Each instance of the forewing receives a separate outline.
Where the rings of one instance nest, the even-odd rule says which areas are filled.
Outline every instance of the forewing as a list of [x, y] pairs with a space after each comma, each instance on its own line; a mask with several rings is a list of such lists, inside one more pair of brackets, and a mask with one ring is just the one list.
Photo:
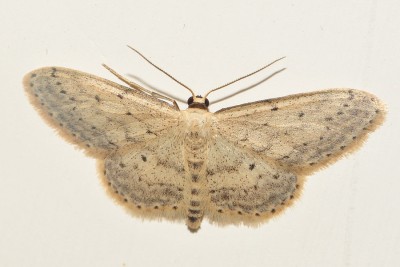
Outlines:
[[70, 141], [79, 145], [95, 155], [132, 143], [149, 140], [168, 131], [177, 125], [179, 112], [170, 105], [135, 89], [128, 88], [104, 79], [85, 73], [74, 70], [58, 67], [40, 68], [27, 74], [24, 78], [25, 89], [32, 103], [43, 117], [65, 137]]
[[224, 138], [217, 135], [209, 147], [207, 167], [207, 189], [210, 193], [210, 205], [206, 215], [212, 222], [216, 222], [221, 224], [236, 223], [241, 223], [253, 225], [258, 223], [280, 212], [284, 207], [288, 206], [297, 194], [297, 184], [298, 180], [295, 174], [289, 171], [279, 168], [273, 163], [269, 162], [254, 154], [240, 147], [234, 145]]
[[171, 219], [184, 219], [186, 210], [183, 203], [184, 199], [185, 189], [188, 190], [187, 180], [185, 180], [184, 161], [182, 154], [182, 145], [183, 139], [178, 129], [176, 129], [160, 137], [144, 143], [128, 145], [118, 150], [107, 156], [102, 166], [107, 185], [108, 184], [112, 194], [124, 204], [135, 214], [145, 217], [153, 217], [158, 218], [165, 217]]
[[219, 134], [234, 144], [275, 162], [291, 170], [301, 171], [305, 174], [321, 166], [358, 147], [362, 140], [383, 121], [385, 112], [384, 106], [376, 97], [366, 92], [349, 89], [335, 89], [305, 94], [301, 94], [251, 103], [220, 110], [214, 114], [217, 119], [214, 126]]

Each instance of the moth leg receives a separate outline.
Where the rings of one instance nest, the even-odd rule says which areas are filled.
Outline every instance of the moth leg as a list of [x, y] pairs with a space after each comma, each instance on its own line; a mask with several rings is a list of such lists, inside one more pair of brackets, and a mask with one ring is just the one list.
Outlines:
[[155, 92], [149, 90], [133, 82], [128, 80], [121, 75], [117, 73], [117, 72], [106, 65], [104, 64], [101, 65], [104, 67], [119, 79], [123, 82], [125, 83], [132, 88], [145, 92], [161, 100], [166, 100], [172, 102], [174, 106], [177, 110], [180, 110], [179, 107], [174, 99], [167, 97]]

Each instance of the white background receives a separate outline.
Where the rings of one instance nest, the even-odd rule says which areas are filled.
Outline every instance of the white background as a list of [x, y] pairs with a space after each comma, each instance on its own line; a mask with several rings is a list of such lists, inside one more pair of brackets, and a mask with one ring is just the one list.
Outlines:
[[[0, 266], [347, 266], [400, 266], [400, 141], [400, 90], [400, 4], [397, 0], [275, 1], [92, 1], [73, 0], [63, 1], [3, 1], [0, 5], [1, 130], [0, 177]], [[213, 102], [257, 83], [283, 67], [288, 69], [256, 87], [211, 106], [213, 111], [236, 104], [320, 89], [343, 87], [363, 89], [376, 95], [387, 104], [388, 113], [387, 120], [356, 153], [309, 177], [302, 198], [283, 215], [258, 228], [236, 227], [219, 228], [204, 222], [198, 234], [190, 234], [183, 224], [143, 221], [133, 218], [107, 197], [97, 177], [94, 159], [88, 158], [65, 142], [46, 125], [28, 102], [20, 82], [24, 74], [41, 66], [64, 66], [84, 71], [116, 81], [100, 64], [105, 62], [124, 75], [133, 75], [148, 85], [186, 101], [189, 93], [146, 63], [126, 47], [127, 43], [134, 46], [166, 70], [201, 94], [212, 88], [234, 79], [282, 56], [287, 58], [261, 73], [212, 95], [208, 98]]]

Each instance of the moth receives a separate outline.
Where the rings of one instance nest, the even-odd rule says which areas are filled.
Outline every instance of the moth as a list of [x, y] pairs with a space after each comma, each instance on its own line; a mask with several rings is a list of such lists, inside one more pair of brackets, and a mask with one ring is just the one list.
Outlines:
[[58, 67], [46, 67], [32, 71], [24, 77], [23, 84], [31, 103], [50, 126], [54, 127], [61, 136], [97, 160], [102, 179], [110, 194], [131, 213], [142, 218], [185, 221], [189, 231], [196, 232], [204, 218], [219, 225], [236, 224], [256, 226], [279, 214], [299, 197], [306, 176], [356, 150], [371, 132], [384, 121], [385, 111], [383, 103], [372, 94], [358, 90], [340, 88], [293, 95], [249, 103], [222, 109], [214, 113], [209, 112], [209, 93], [254, 74], [272, 64], [208, 92], [204, 97], [197, 95], [189, 88], [151, 62], [139, 52], [131, 48], [155, 67], [191, 91], [187, 110], [180, 110], [175, 101], [148, 90], [126, 79], [110, 68], [104, 65], [110, 71], [130, 87], [127, 87], [93, 75], [70, 69]]

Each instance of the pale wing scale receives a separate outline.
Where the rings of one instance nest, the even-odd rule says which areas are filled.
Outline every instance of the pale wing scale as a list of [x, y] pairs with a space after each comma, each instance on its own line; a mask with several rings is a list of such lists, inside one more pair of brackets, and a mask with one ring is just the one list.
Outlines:
[[213, 222], [220, 224], [225, 224], [229, 223], [238, 224], [242, 223], [250, 225], [256, 225], [277, 214], [286, 207], [298, 194], [298, 180], [295, 173], [277, 167], [273, 163], [269, 163], [253, 152], [234, 145], [228, 141], [223, 137], [217, 135], [209, 144], [207, 167], [207, 187], [210, 197], [210, 203], [205, 215]]
[[168, 132], [171, 128], [176, 127], [180, 114], [175, 108], [166, 103], [137, 90], [125, 87], [107, 80], [85, 73], [74, 70], [58, 67], [50, 67], [35, 70], [27, 74], [24, 78], [25, 89], [33, 105], [36, 106], [41, 115], [65, 137], [72, 142], [76, 143], [92, 154], [104, 154], [108, 151], [132, 143], [146, 141]]
[[178, 129], [172, 130], [167, 134], [151, 140], [137, 144], [128, 145], [108, 155], [101, 166], [104, 172], [105, 181], [108, 185], [113, 197], [115, 197], [133, 213], [142, 217], [149, 218], [159, 218], [163, 217], [174, 220], [184, 220], [186, 217], [186, 205], [185, 201], [189, 188], [184, 167], [184, 160], [181, 149], [183, 141]]
[[251, 103], [220, 110], [214, 114], [219, 121], [215, 126], [219, 134], [237, 146], [248, 149], [268, 160], [274, 161], [283, 167], [301, 170], [304, 174], [313, 170], [355, 148], [365, 139], [366, 135], [380, 125], [384, 118], [385, 109], [382, 103], [373, 95], [362, 91], [347, 89], [333, 89], [335, 90], [318, 91], [313, 93], [293, 95], [285, 97]]

